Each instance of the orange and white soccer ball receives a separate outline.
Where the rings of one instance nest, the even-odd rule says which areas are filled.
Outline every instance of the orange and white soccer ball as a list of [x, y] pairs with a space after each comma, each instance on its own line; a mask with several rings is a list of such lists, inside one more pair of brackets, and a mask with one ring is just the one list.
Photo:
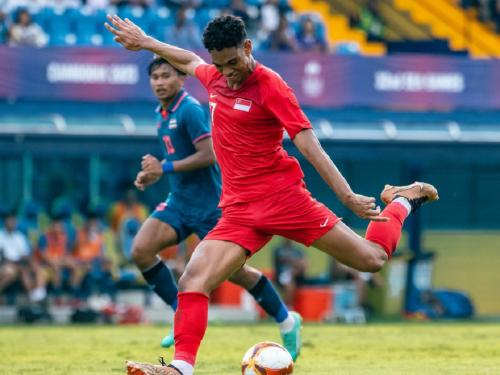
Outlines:
[[242, 361], [242, 375], [287, 375], [293, 373], [294, 365], [292, 357], [284, 347], [276, 343], [267, 341], [259, 343], [251, 347], [245, 354]]

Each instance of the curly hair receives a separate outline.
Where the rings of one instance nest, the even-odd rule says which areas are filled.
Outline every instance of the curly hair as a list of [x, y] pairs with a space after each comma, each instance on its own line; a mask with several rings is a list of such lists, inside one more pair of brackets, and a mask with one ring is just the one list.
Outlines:
[[244, 21], [240, 18], [232, 15], [227, 15], [225, 16], [220, 16], [212, 20], [206, 27], [203, 34], [203, 44], [208, 51], [215, 50], [220, 51], [225, 48], [237, 47], [241, 46], [244, 41], [247, 37]]

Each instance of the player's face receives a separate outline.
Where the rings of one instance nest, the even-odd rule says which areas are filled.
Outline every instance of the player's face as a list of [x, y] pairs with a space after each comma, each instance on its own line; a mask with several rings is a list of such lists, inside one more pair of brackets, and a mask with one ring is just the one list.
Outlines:
[[232, 87], [241, 85], [248, 77], [252, 71], [252, 61], [251, 54], [252, 48], [250, 40], [246, 40], [241, 47], [237, 47], [225, 48], [220, 51], [215, 50], [209, 51], [212, 59], [213, 64], [217, 69], [227, 80], [229, 86]]
[[155, 68], [152, 72], [150, 76], [150, 84], [154, 94], [159, 100], [164, 102], [173, 99], [178, 92], [182, 88], [184, 81], [184, 76], [178, 74], [176, 70], [171, 66], [167, 64], [161, 64]]

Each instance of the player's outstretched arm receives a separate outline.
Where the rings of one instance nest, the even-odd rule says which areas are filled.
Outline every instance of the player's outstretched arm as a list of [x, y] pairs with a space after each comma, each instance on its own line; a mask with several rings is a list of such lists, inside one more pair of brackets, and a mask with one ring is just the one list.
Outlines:
[[177, 69], [187, 74], [194, 76], [196, 67], [205, 62], [201, 57], [190, 51], [183, 49], [161, 42], [154, 38], [148, 35], [139, 27], [127, 18], [124, 20], [116, 15], [108, 15], [107, 18], [110, 23], [105, 23], [105, 27], [115, 36], [114, 40], [122, 45], [127, 49], [134, 51], [144, 50], [148, 50], [164, 58]]
[[304, 156], [313, 166], [332, 190], [333, 190], [341, 202], [361, 218], [377, 221], [388, 221], [385, 217], [380, 216], [380, 207], [377, 208], [374, 197], [368, 197], [354, 193], [341, 173], [326, 152], [324, 151], [312, 129], [306, 129], [296, 134], [293, 141], [299, 150]]

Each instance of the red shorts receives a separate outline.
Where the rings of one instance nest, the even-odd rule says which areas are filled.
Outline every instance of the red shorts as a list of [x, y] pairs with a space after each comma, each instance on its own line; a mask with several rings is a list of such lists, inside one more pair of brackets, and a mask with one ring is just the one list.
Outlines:
[[252, 255], [259, 250], [275, 235], [279, 235], [303, 244], [309, 246], [330, 230], [340, 219], [325, 206], [314, 199], [306, 188], [303, 180], [263, 199], [246, 203], [239, 203], [223, 207], [221, 217], [216, 226], [206, 235], [205, 240], [221, 240], [233, 242], [248, 250]]

